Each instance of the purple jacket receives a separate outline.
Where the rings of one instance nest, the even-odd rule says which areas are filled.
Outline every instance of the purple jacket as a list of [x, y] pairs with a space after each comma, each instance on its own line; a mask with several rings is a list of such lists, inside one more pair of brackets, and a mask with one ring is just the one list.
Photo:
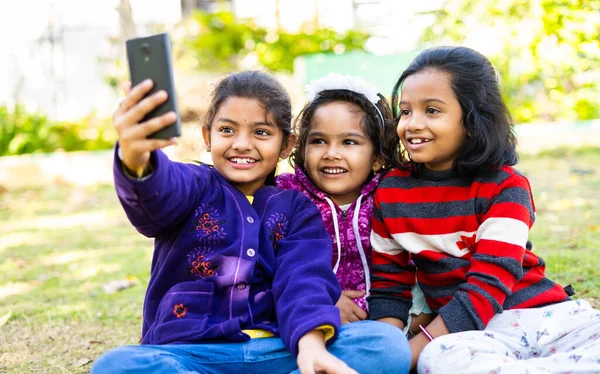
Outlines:
[[[296, 167], [294, 174], [286, 173], [279, 175], [276, 180], [276, 185], [284, 189], [294, 189], [302, 192], [316, 205], [320, 212], [324, 223], [333, 243], [333, 256], [331, 265], [334, 270], [343, 290], [370, 290], [369, 269], [371, 261], [371, 249], [370, 238], [373, 209], [373, 197], [378, 184], [384, 173], [376, 173], [374, 177], [365, 184], [358, 199], [352, 203], [347, 212], [343, 212], [326, 194], [314, 185], [302, 168]], [[367, 307], [366, 298], [368, 294], [364, 297], [354, 300], [356, 304], [366, 311]], [[331, 214], [335, 210], [335, 215]]]
[[258, 190], [252, 203], [210, 166], [171, 162], [162, 151], [152, 153], [154, 172], [147, 180], [137, 181], [127, 177], [115, 158], [114, 176], [117, 194], [129, 219], [139, 232], [156, 240], [149, 283], [145, 298], [142, 344], [192, 343], [229, 341], [240, 342], [250, 340], [242, 329], [263, 329], [279, 335], [293, 354], [297, 354], [297, 342], [304, 334], [322, 325], [332, 325], [337, 333], [340, 322], [339, 310], [334, 305], [340, 295], [339, 284], [331, 270], [331, 241], [323, 227], [319, 213], [312, 203], [299, 192], [282, 190], [271, 185]]

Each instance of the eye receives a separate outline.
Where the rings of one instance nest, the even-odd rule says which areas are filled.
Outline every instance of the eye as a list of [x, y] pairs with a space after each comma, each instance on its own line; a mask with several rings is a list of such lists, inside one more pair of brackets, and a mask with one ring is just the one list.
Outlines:
[[410, 114], [410, 111], [407, 109], [401, 109], [400, 114], [401, 118], [402, 116], [406, 116]]
[[272, 134], [268, 131], [264, 129], [257, 129], [255, 132], [256, 135], [261, 136], [268, 136]]
[[325, 140], [320, 138], [313, 138], [309, 140], [309, 144], [325, 144]]
[[223, 126], [218, 129], [219, 132], [226, 133], [232, 133], [234, 132], [232, 128], [231, 127]]
[[354, 140], [350, 139], [345, 139], [343, 142], [344, 145], [358, 145], [358, 142]]
[[428, 107], [426, 110], [426, 113], [429, 114], [436, 114], [441, 112], [439, 110], [432, 107]]

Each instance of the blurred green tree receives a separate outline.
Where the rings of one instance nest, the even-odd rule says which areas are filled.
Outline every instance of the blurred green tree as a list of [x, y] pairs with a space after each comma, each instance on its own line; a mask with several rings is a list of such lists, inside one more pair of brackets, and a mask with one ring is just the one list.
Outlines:
[[498, 69], [507, 102], [517, 122], [568, 120], [582, 120], [600, 118], [600, 91], [598, 83], [600, 79], [600, 0], [502, 0], [488, 1], [466, 0], [445, 0], [439, 10], [431, 12], [435, 20], [422, 36], [423, 46], [453, 44], [472, 46], [487, 56]]
[[236, 70], [242, 68], [244, 61], [254, 60], [269, 70], [277, 72], [282, 71], [292, 72], [294, 60], [297, 56], [315, 53], [341, 53], [345, 51], [361, 50], [369, 35], [358, 31], [349, 31], [345, 33], [338, 33], [331, 29], [321, 28], [316, 29], [307, 24], [301, 33], [291, 33], [280, 30], [268, 30], [255, 24], [251, 21], [237, 20], [231, 12], [208, 13], [197, 11], [184, 23], [185, 33], [182, 53], [189, 53], [195, 60], [195, 68], [210, 71]]
[[52, 121], [42, 114], [27, 112], [23, 106], [17, 105], [12, 109], [5, 106], [0, 106], [0, 156], [53, 152], [57, 150], [68, 151], [111, 149], [116, 141], [116, 134], [113, 129], [110, 119], [98, 119], [93, 112], [88, 116], [78, 121], [73, 122], [67, 121]]

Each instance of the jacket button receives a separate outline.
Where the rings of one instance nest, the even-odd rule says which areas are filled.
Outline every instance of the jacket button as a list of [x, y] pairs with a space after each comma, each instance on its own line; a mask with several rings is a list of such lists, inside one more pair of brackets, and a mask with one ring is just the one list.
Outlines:
[[245, 290], [247, 286], [245, 283], [240, 283], [236, 285], [236, 289], [241, 290]]
[[254, 257], [255, 255], [255, 250], [253, 248], [249, 248], [248, 250], [247, 248], [247, 255], [250, 257]]
[[250, 216], [247, 217], [247, 222], [252, 223], [254, 222], [254, 219]]

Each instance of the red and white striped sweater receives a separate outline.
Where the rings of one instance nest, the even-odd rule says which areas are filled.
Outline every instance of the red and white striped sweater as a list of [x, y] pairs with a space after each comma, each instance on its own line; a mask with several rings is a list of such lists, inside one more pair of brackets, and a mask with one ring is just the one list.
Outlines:
[[430, 307], [442, 317], [450, 332], [484, 329], [491, 318], [506, 309], [537, 307], [569, 300], [568, 296], [560, 285], [545, 277], [545, 262], [531, 251], [528, 233], [535, 219], [535, 210], [528, 179], [511, 167], [505, 166], [489, 176], [466, 180], [453, 171], [433, 172], [421, 167], [417, 178], [408, 170], [392, 170], [382, 181], [375, 195], [374, 217], [371, 238], [373, 251], [369, 308], [370, 318], [396, 317], [406, 322], [412, 299], [410, 290], [415, 283], [415, 275]]

